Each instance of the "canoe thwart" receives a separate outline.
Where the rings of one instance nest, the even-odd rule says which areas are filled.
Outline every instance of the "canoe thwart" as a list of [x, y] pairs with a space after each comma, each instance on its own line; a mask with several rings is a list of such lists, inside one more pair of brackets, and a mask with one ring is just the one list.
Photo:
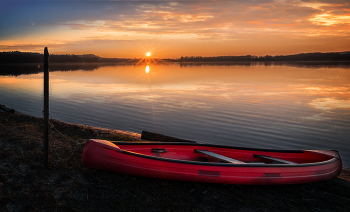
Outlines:
[[195, 149], [194, 151], [195, 153], [199, 153], [215, 158], [229, 163], [238, 164], [245, 164], [245, 162], [244, 162], [230, 158], [219, 154], [213, 153], [215, 152], [211, 152], [208, 150], [203, 150]]
[[154, 153], [167, 153], [168, 151], [164, 149], [154, 148], [152, 148], [151, 152]]
[[260, 158], [273, 161], [285, 164], [286, 164], [294, 165], [298, 163], [296, 163], [289, 161], [285, 160], [272, 157], [265, 155], [258, 155], [254, 154], [253, 156], [256, 158]]

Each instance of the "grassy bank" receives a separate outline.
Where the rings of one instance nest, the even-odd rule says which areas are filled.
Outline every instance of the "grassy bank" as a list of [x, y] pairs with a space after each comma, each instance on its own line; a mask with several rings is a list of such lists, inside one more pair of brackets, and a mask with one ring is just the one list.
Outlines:
[[[297, 185], [273, 186], [254, 186], [224, 185], [174, 181], [144, 178], [129, 176], [89, 169], [85, 167], [82, 161], [82, 152], [84, 145], [78, 145], [62, 137], [53, 131], [50, 146], [50, 169], [45, 169], [42, 165], [43, 156], [42, 149], [42, 136], [43, 128], [42, 119], [19, 114], [0, 113], [0, 211], [299, 211], [350, 211], [350, 171], [346, 170], [337, 178], [329, 181]], [[94, 128], [86, 126], [69, 124], [56, 121], [52, 121], [54, 127], [74, 140], [90, 138], [96, 138], [110, 140], [134, 140], [138, 137], [124, 132]], [[69, 158], [69, 160], [61, 160], [59, 158]]]

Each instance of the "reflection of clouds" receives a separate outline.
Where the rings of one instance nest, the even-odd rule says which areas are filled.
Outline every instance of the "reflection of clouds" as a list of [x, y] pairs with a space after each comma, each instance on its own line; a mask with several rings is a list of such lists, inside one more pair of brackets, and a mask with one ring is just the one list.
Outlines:
[[142, 94], [138, 95], [127, 95], [125, 98], [129, 99], [138, 100], [153, 101], [163, 97], [162, 95], [153, 95], [145, 94]]
[[169, 103], [167, 99], [168, 98], [170, 93], [164, 92], [166, 93], [154, 94], [139, 94], [135, 95], [131, 94], [125, 94], [122, 96], [118, 98], [124, 102], [134, 103], [136, 102], [140, 103], [141, 101], [144, 102], [154, 102], [161, 105], [163, 108], [174, 109], [209, 109], [213, 107], [207, 104], [207, 103], [196, 101], [185, 101], [180, 98], [180, 99], [177, 97], [173, 97], [179, 101]]
[[350, 92], [350, 88], [348, 87], [340, 86], [340, 85], [338, 86], [327, 86], [309, 87], [301, 88], [301, 90], [303, 90], [307, 92], [308, 93], [315, 94], [328, 95], [326, 96], [333, 95], [340, 95], [344, 94], [347, 96]]
[[312, 102], [308, 104], [310, 105], [317, 109], [321, 110], [325, 110], [342, 109], [350, 109], [350, 99], [346, 100], [341, 100], [333, 98], [317, 98], [319, 99], [312, 100]]
[[172, 104], [166, 103], [162, 104], [162, 107], [170, 109], [174, 109], [178, 110], [185, 109], [209, 109], [213, 107], [209, 105], [208, 104], [203, 102], [189, 101], [181, 101], [179, 102], [173, 102]]
[[[84, 94], [80, 93], [78, 94], [74, 94], [69, 96], [70, 101], [72, 101], [82, 103], [94, 102], [97, 103], [105, 103], [107, 99], [107, 98], [99, 96], [92, 96], [88, 94]], [[54, 97], [53, 99], [55, 99]], [[61, 97], [62, 99], [62, 96]]]
[[[120, 100], [124, 101], [125, 102], [134, 102], [132, 103], [139, 102], [156, 102], [157, 104], [161, 104], [162, 106], [163, 107], [171, 109], [208, 109], [213, 107], [209, 105], [208, 104], [201, 101], [186, 101], [185, 99], [180, 98], [184, 96], [184, 95], [181, 91], [177, 91], [169, 92], [165, 90], [160, 91], [160, 90], [156, 91], [151, 91], [157, 94], [141, 93], [136, 94], [130, 93], [123, 93], [122, 96], [119, 96]], [[169, 103], [167, 99], [172, 97], [178, 100], [173, 102]], [[187, 93], [186, 97], [193, 95], [195, 96], [197, 94], [191, 93]]]
[[328, 118], [322, 117], [320, 116], [324, 114], [316, 114], [318, 115], [313, 115], [305, 118], [303, 119], [312, 120], [320, 121], [325, 120], [330, 118]]
[[205, 103], [197, 102], [189, 102], [185, 101], [187, 102], [183, 102], [179, 104], [182, 108], [191, 108], [204, 109], [213, 108]]

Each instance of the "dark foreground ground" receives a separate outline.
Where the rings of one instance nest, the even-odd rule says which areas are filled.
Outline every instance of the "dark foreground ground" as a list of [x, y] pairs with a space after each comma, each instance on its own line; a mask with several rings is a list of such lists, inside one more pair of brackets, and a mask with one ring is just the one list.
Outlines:
[[[350, 171], [346, 170], [337, 178], [329, 181], [297, 185], [273, 186], [255, 186], [223, 185], [163, 180], [135, 177], [94, 170], [86, 168], [82, 161], [82, 152], [84, 145], [77, 145], [53, 132], [50, 149], [56, 149], [58, 155], [62, 158], [71, 156], [69, 160], [61, 161], [54, 152], [50, 152], [50, 169], [45, 169], [43, 165], [42, 140], [43, 128], [42, 119], [24, 115], [1, 113], [0, 115], [0, 211], [140, 211], [297, 211], [350, 211]], [[85, 126], [68, 124], [57, 121], [52, 121], [55, 128], [75, 140], [82, 138], [98, 138], [110, 140], [136, 140], [129, 135]], [[71, 154], [75, 148], [75, 152]]]

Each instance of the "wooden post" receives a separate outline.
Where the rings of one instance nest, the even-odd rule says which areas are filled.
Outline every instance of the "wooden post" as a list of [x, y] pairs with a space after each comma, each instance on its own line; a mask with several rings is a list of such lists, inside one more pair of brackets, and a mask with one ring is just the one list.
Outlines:
[[48, 151], [49, 131], [49, 56], [48, 49], [49, 48], [45, 47], [44, 52], [44, 165], [47, 169], [49, 165], [48, 160]]

